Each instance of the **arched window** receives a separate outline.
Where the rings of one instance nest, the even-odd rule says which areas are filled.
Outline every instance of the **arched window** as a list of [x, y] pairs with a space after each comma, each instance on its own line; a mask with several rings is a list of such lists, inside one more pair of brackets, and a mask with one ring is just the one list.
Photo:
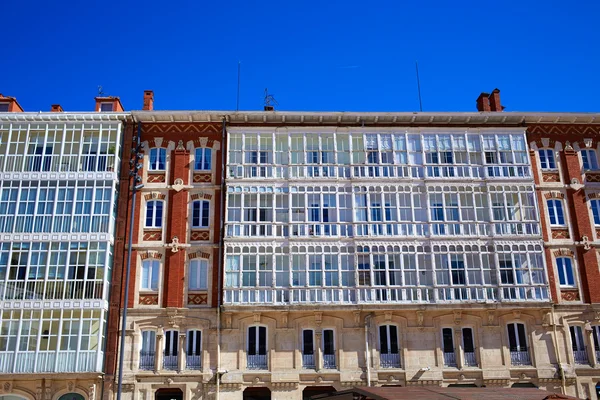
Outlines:
[[159, 200], [154, 200], [146, 202], [146, 216], [145, 227], [150, 228], [162, 228], [163, 208], [163, 201]]
[[542, 149], [538, 150], [540, 161], [540, 165], [542, 170], [555, 170], [556, 168], [556, 164], [554, 151], [551, 149]]
[[166, 148], [151, 148], [150, 151], [150, 155], [149, 170], [154, 171], [164, 171], [166, 166]]
[[160, 265], [158, 260], [151, 259], [143, 260], [142, 267], [142, 272], [140, 290], [150, 290], [154, 291], [158, 290], [159, 271]]
[[557, 267], [559, 278], [560, 286], [573, 286], [575, 285], [573, 269], [572, 264], [572, 259], [568, 257], [558, 257], [556, 260]]
[[194, 201], [192, 205], [192, 228], [207, 228], [209, 225], [209, 213], [210, 205], [209, 201], [202, 201]]
[[550, 221], [550, 226], [565, 226], [565, 220], [562, 200], [558, 199], [548, 199], [547, 204]]
[[580, 151], [581, 155], [583, 170], [598, 170], [599, 168], [598, 160], [597, 155], [595, 149], [584, 149]]
[[188, 286], [189, 290], [207, 290], [208, 266], [208, 260], [198, 259], [194, 259], [189, 262]]
[[[58, 400], [85, 400], [85, 399], [81, 394], [75, 393], [69, 393], [61, 396]], [[4, 400], [3, 397], [2, 400]]]
[[209, 148], [196, 148], [195, 151], [194, 170], [200, 170], [207, 171], [211, 170], [212, 160], [212, 150]]

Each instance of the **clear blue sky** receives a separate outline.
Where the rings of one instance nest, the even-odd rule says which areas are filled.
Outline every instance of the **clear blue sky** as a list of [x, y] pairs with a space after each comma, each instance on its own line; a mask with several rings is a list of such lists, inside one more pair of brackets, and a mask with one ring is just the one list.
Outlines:
[[236, 109], [237, 61], [242, 61], [240, 110], [262, 110], [264, 88], [274, 95], [280, 110], [349, 111], [418, 111], [415, 59], [419, 62], [424, 111], [475, 111], [475, 100], [480, 92], [500, 88], [506, 111], [600, 111], [600, 0], [415, 1], [249, 1], [112, 1], [68, 0], [54, 1], [4, 0], [0, 8], [4, 39], [0, 45], [3, 74], [0, 80], [0, 93], [16, 97], [27, 111], [48, 111], [52, 103], [59, 103], [68, 111], [92, 110], [98, 85], [102, 85], [106, 94], [120, 96], [126, 110], [141, 109], [143, 90], [155, 90], [155, 109]]

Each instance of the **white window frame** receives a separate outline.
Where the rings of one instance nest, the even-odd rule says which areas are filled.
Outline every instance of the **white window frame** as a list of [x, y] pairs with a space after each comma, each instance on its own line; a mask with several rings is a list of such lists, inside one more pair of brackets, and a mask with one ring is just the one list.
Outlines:
[[[142, 261], [141, 271], [140, 278], [140, 291], [157, 291], [160, 283], [160, 261], [155, 259], [147, 259]], [[155, 272], [156, 267], [156, 278], [155, 285], [153, 288], [153, 276]], [[146, 268], [149, 268], [148, 274], [144, 280], [145, 271]], [[149, 267], [145, 266], [149, 265]]]
[[[194, 157], [194, 171], [212, 171], [212, 164], [213, 158], [212, 149], [208, 147], [199, 147], [195, 148]], [[206, 157], [207, 151], [209, 155], [210, 154], [208, 162], [208, 169], [206, 163]], [[197, 168], [199, 164], [200, 168]]]
[[[567, 221], [566, 217], [564, 200], [555, 198], [551, 198], [546, 200], [546, 204], [550, 226], [555, 227], [563, 227], [567, 225]], [[559, 212], [559, 208], [556, 204], [560, 204], [560, 214]], [[560, 220], [562, 218], [563, 222], [561, 224]], [[554, 218], [554, 223], [552, 222]]]
[[[165, 204], [164, 200], [151, 200], [146, 202], [146, 210], [144, 224], [145, 222], [145, 228], [163, 228], [163, 221], [165, 213]], [[162, 204], [161, 211], [162, 215], [158, 219], [157, 212], [157, 206], [159, 202]], [[151, 223], [152, 224], [148, 225], [148, 213], [152, 203], [151, 219]]]
[[[589, 149], [588, 148], [580, 150], [581, 164], [583, 171], [596, 171], [600, 169], [598, 161], [598, 154], [596, 149]], [[584, 158], [584, 154], [586, 154], [587, 163], [589, 168], [586, 168]]]
[[[99, 111], [102, 112], [114, 112], [114, 103], [112, 102], [101, 102], [100, 105]], [[109, 106], [110, 108], [109, 110], [105, 109], [105, 106]]]
[[[208, 228], [210, 225], [210, 201], [206, 200], [196, 200], [192, 202], [192, 228]], [[195, 209], [198, 204], [199, 210], [198, 224], [195, 223], [196, 218], [194, 214], [195, 214], [196, 210]], [[207, 220], [206, 224], [202, 223], [205, 218]], [[208, 215], [203, 215], [206, 213]]]
[[[508, 322], [507, 325], [507, 336], [510, 329], [509, 325], [513, 326], [516, 343], [518, 351], [524, 352], [525, 351], [529, 352], [528, 339], [528, 333], [526, 324], [519, 322]], [[525, 340], [524, 349], [523, 351], [523, 345], [520, 340], [518, 330], [518, 325], [522, 325], [524, 329], [524, 336]], [[513, 351], [510, 348], [510, 334], [507, 339], [509, 351]]]
[[[188, 289], [191, 291], [201, 291], [208, 290], [208, 260], [204, 259], [193, 259], [189, 261], [188, 270]], [[197, 269], [196, 274], [196, 279], [192, 281], [192, 271], [193, 267]]]
[[590, 201], [589, 199], [591, 213], [592, 215], [592, 221], [595, 226], [600, 226], [600, 199], [591, 199]]
[[578, 325], [570, 325], [569, 328], [569, 332], [571, 339], [571, 347], [573, 347], [573, 339], [575, 339], [575, 345], [577, 349], [570, 348], [574, 351], [582, 351], [586, 350], [585, 338], [582, 327]]
[[[400, 329], [398, 325], [389, 323], [385, 324], [379, 325], [379, 328], [385, 327], [387, 336], [387, 345], [388, 353], [381, 353], [381, 345], [382, 341], [380, 328], [378, 331], [378, 339], [379, 350], [380, 354], [400, 354], [401, 352], [400, 333]], [[396, 327], [396, 339], [397, 343], [398, 351], [397, 353], [392, 353], [391, 346], [391, 336], [390, 327]]]
[[[203, 339], [202, 330], [198, 329], [191, 329], [187, 331], [186, 342], [186, 346], [185, 350], [187, 355], [198, 356], [202, 356], [202, 341]], [[196, 339], [198, 334], [200, 335], [199, 348]], [[190, 348], [190, 343], [192, 344], [191, 353], [189, 352]]]
[[557, 169], [557, 164], [554, 150], [547, 148], [543, 148], [538, 150], [538, 155], [540, 162], [540, 168], [545, 171], [548, 170], [552, 171]]
[[[148, 163], [149, 167], [149, 171], [164, 171], [166, 170], [167, 162], [167, 153], [166, 148], [160, 147], [154, 147], [149, 150]], [[159, 168], [160, 166], [160, 162], [161, 154], [163, 154], [164, 152], [164, 168]], [[155, 161], [156, 162], [152, 163], [152, 153], [156, 151], [156, 156]]]
[[[556, 261], [557, 270], [559, 278], [559, 283], [560, 287], [577, 287], [576, 281], [574, 264], [574, 260], [570, 257], [557, 257], [555, 261]], [[567, 261], [571, 269], [571, 274], [573, 281], [572, 283], [568, 282], [567, 265], [564, 261]], [[563, 281], [564, 283], [560, 282]]]

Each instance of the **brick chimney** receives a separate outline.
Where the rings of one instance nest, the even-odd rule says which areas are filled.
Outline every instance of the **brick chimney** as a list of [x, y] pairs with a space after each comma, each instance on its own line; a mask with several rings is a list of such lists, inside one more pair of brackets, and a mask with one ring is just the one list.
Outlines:
[[143, 106], [142, 110], [153, 111], [154, 94], [152, 90], [146, 90], [145, 92], [144, 90]]
[[23, 108], [20, 106], [15, 97], [5, 96], [0, 93], [0, 112], [24, 112]]
[[64, 111], [61, 105], [59, 104], [53, 104], [50, 111], [53, 112], [64, 112]]
[[104, 96], [100, 97], [95, 97], [96, 104], [95, 109], [96, 112], [123, 112], [124, 110], [119, 98], [120, 97], [108, 96]]
[[476, 101], [477, 105], [477, 110], [481, 112], [487, 112], [491, 111], [489, 99], [489, 94], [484, 92], [482, 92], [479, 96]]
[[492, 112], [501, 112], [503, 111], [505, 107], [501, 105], [500, 96], [500, 90], [496, 88], [492, 91], [492, 93], [489, 97], [490, 108]]

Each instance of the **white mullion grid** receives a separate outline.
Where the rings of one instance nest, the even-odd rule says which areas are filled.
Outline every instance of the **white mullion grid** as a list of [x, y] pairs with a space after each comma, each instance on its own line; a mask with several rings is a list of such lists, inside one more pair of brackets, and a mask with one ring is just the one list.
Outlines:
[[[40, 170], [42, 171], [44, 170], [44, 166], [47, 154], [46, 154], [48, 143], [48, 125], [46, 122], [45, 126], [44, 139], [43, 143], [42, 156]], [[50, 172], [52, 169], [52, 165], [54, 160], [53, 153], [50, 155]], [[55, 150], [53, 149], [52, 149], [52, 153]]]
[[33, 373], [37, 373], [38, 359], [38, 358], [40, 351], [41, 338], [43, 329], [43, 315], [44, 309], [43, 309], [39, 311], [39, 318], [38, 320], [39, 326], [36, 339], [36, 348], [34, 356], [33, 371]]
[[[58, 172], [69, 172], [68, 170], [66, 171], [62, 171], [63, 159], [64, 161], [65, 156], [64, 152], [66, 137], [67, 124], [66, 123], [61, 126], [63, 126], [62, 131], [62, 138], [60, 142], [60, 148], [58, 164]], [[57, 128], [55, 131], [55, 135], [57, 134], [58, 130]], [[70, 170], [70, 160], [68, 166]], [[55, 138], [56, 140], [56, 135]]]
[[29, 153], [29, 145], [30, 137], [31, 123], [27, 123], [27, 132], [25, 138], [25, 144], [24, 149], [25, 153], [25, 157], [23, 157], [21, 168], [17, 170], [17, 172], [21, 172], [25, 171], [25, 165], [27, 164], [27, 160]]
[[494, 214], [493, 204], [492, 199], [492, 194], [490, 190], [490, 186], [486, 185], [485, 197], [487, 198], [487, 206], [488, 210], [489, 222], [491, 229], [491, 235], [492, 237], [496, 236], [496, 232], [495, 225], [497, 223], [503, 223], [501, 222], [495, 221]]
[[[42, 188], [41, 184], [43, 181], [39, 181], [37, 188], [36, 186], [35, 202], [33, 208], [33, 213], [31, 227], [31, 232], [36, 232], [36, 221], [38, 217], [38, 208], [40, 196], [40, 193], [43, 187]], [[46, 205], [47, 201], [48, 191], [46, 193], [46, 201], [44, 201], [44, 212]], [[42, 166], [44, 162], [43, 154], [42, 157]], [[49, 186], [44, 188], [49, 189]], [[42, 227], [43, 225], [43, 219], [42, 221]], [[42, 231], [44, 230], [39, 230]]]
[[78, 155], [77, 164], [76, 166], [78, 171], [83, 168], [81, 168], [82, 153], [84, 145], [84, 135], [85, 123], [82, 123], [80, 133], [80, 138], [78, 150]]
[[[59, 313], [57, 336], [53, 371], [57, 371], [59, 359], [60, 350], [63, 338], [62, 335], [62, 329], [64, 318], [64, 309], [61, 309]], [[52, 316], [50, 320], [48, 320], [53, 321], [55, 317], [52, 311]], [[52, 332], [52, 326], [51, 322], [50, 323], [50, 335]]]
[[[95, 165], [94, 170], [94, 172], [99, 172], [102, 143], [102, 139], [104, 130], [103, 125], [101, 122], [98, 131], [97, 145], [94, 164]], [[108, 166], [108, 159], [105, 158], [105, 168], [109, 167]], [[107, 145], [107, 154], [105, 157], [109, 156], [108, 155], [108, 142]], [[92, 144], [93, 142], [93, 137], [92, 139]]]
[[[277, 267], [276, 258], [276, 252], [274, 251], [269, 251], [268, 254], [270, 254], [271, 262], [270, 272], [271, 276], [271, 283], [270, 287], [275, 289], [276, 285]], [[208, 281], [207, 284], [208, 286]]]
[[[98, 345], [96, 352], [96, 370], [101, 370], [103, 362], [102, 351], [102, 345]], [[108, 323], [105, 320], [105, 310], [100, 308], [100, 314], [99, 318], [103, 327]], [[103, 343], [102, 336], [103, 330], [102, 328], [98, 330], [98, 343]], [[91, 323], [94, 319], [94, 311], [92, 311], [92, 320], [90, 320], [90, 332], [92, 328]]]
[[336, 178], [339, 178], [340, 175], [339, 172], [338, 153], [337, 140], [337, 130], [336, 128], [333, 132], [332, 136], [333, 144], [333, 159], [332, 161], [335, 167], [334, 166], [335, 174]]
[[[121, 136], [123, 125], [121, 121], [119, 120], [116, 127], [116, 136], [114, 145], [115, 147], [114, 157], [113, 162], [115, 174], [117, 173], [120, 163], [121, 145], [120, 147], [121, 140]], [[109, 133], [109, 141], [108, 145], [110, 148], [110, 130]], [[118, 181], [118, 175], [115, 175], [115, 181]], [[212, 165], [211, 168], [212, 170]]]
[[[484, 268], [483, 257], [482, 246], [487, 246], [485, 245], [477, 245], [477, 249], [480, 250], [476, 252], [476, 257], [480, 258], [479, 259], [479, 272], [482, 286], [484, 287], [484, 296], [487, 301], [487, 291], [485, 287], [486, 285], [485, 279]], [[490, 284], [491, 286], [491, 281]]]
[[[416, 282], [416, 285], [418, 289], [418, 298], [420, 299], [420, 293], [421, 284], [420, 279], [421, 271], [419, 267], [419, 256], [418, 247], [419, 246], [415, 245], [415, 253], [414, 251], [415, 259]], [[404, 267], [404, 257], [401, 257], [403, 265]], [[406, 247], [410, 249], [410, 244]], [[423, 271], [425, 271], [424, 268]]]
[[8, 162], [8, 157], [11, 144], [12, 134], [13, 124], [9, 122], [8, 127], [8, 135], [7, 139], [5, 152], [3, 161], [2, 166], [2, 171], [6, 171], [6, 166]]
[[[503, 285], [501, 277], [499, 259], [498, 246], [497, 244], [493, 244], [494, 248], [493, 254], [494, 266], [493, 266], [496, 274], [496, 278], [498, 283], [499, 289], [499, 295], [498, 297], [500, 301], [504, 299], [504, 294]], [[504, 252], [503, 245], [500, 246], [503, 252]]]
[[[23, 316], [23, 311], [25, 310], [19, 310], [19, 318], [18, 322], [13, 320], [11, 321], [11, 325], [16, 322], [17, 324], [16, 341], [14, 355], [13, 363], [11, 371], [15, 372], [18, 359], [19, 359], [20, 347], [21, 333], [22, 325], [24, 321]], [[14, 312], [13, 310], [13, 314], [14, 316]]]
[[[303, 172], [302, 176], [307, 177], [308, 173], [308, 166], [307, 143], [306, 132], [302, 132], [302, 161], [301, 165], [302, 165]], [[307, 203], [305, 203], [305, 208], [307, 205]], [[306, 216], [305, 219], [306, 221]]]
[[[77, 195], [80, 181], [76, 179], [76, 180], [72, 181], [74, 182], [73, 189], [73, 206], [71, 207], [70, 226], [70, 230], [72, 234], [73, 232], [75, 223], [74, 219], [77, 205]], [[85, 196], [85, 191], [84, 193], [84, 198]]]
[[[77, 341], [75, 353], [75, 371], [79, 371], [79, 361], [80, 357], [77, 356], [80, 352], [82, 336], [83, 326], [83, 319], [84, 309], [80, 309], [76, 311], [80, 312], [79, 313], [79, 323], [77, 337]], [[72, 335], [73, 327], [73, 321], [72, 319], [71, 326], [71, 332], [70, 332]], [[87, 354], [86, 352], [86, 356], [87, 358]]]

